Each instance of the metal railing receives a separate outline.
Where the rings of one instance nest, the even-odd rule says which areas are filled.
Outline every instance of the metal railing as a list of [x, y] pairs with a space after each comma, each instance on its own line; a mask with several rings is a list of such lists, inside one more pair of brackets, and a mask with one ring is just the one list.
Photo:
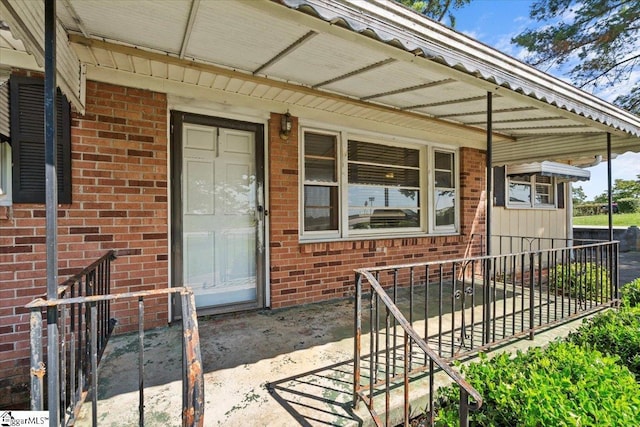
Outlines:
[[[604, 242], [595, 244], [529, 251], [510, 254], [361, 269], [356, 270], [354, 401], [365, 401], [377, 425], [390, 425], [391, 390], [404, 390], [404, 424], [408, 425], [410, 402], [409, 379], [419, 374], [429, 380], [427, 414], [429, 425], [433, 425], [435, 384], [457, 383], [461, 391], [460, 424], [467, 426], [469, 406], [466, 398], [471, 395], [478, 406], [483, 400], [449, 365], [452, 361], [520, 337], [534, 338], [535, 331], [618, 303], [618, 242]], [[384, 410], [377, 401], [384, 396]], [[385, 414], [384, 423], [380, 416], [381, 411]], [[368, 331], [369, 339], [362, 340]]]
[[[510, 254], [529, 251], [548, 249], [565, 248], [575, 246], [580, 246], [604, 242], [604, 240], [551, 237], [529, 236], [499, 235], [493, 234], [490, 239], [492, 246], [492, 254], [497, 255]], [[471, 237], [472, 242], [479, 241], [482, 255], [486, 255], [485, 248], [486, 235], [480, 234], [474, 233]]]
[[[183, 397], [182, 418], [183, 426], [203, 426], [204, 397], [203, 374], [194, 296], [189, 288], [175, 288], [115, 294], [110, 294], [110, 263], [115, 257], [115, 253], [111, 251], [59, 287], [60, 298], [55, 300], [37, 299], [25, 306], [30, 310], [31, 374], [31, 410], [44, 410], [45, 375], [53, 375], [59, 379], [59, 395], [53, 398], [57, 411], [49, 407], [51, 425], [73, 425], [84, 402], [90, 397], [92, 409], [92, 425], [97, 426], [98, 384], [98, 364], [117, 321], [111, 317], [111, 301], [137, 300], [139, 348], [138, 366], [139, 380], [139, 425], [144, 426], [144, 320], [145, 298], [174, 294], [180, 297], [182, 305], [183, 351]], [[47, 340], [43, 335], [43, 312], [48, 313], [47, 307], [56, 307], [58, 315], [59, 339], [58, 365], [46, 367], [44, 362]], [[55, 422], [52, 414], [59, 414], [59, 419]]]

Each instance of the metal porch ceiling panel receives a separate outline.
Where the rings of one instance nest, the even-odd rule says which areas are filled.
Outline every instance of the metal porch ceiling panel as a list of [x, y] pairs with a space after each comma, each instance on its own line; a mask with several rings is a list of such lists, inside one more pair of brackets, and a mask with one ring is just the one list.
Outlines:
[[[296, 48], [271, 65], [258, 72], [263, 75], [274, 76], [282, 80], [298, 82], [310, 86], [322, 85], [321, 88], [329, 88], [324, 83], [337, 79], [341, 80], [353, 73], [357, 76], [366, 74], [375, 67], [385, 67], [381, 64], [390, 58], [379, 51], [362, 47], [356, 43], [346, 40], [330, 34], [318, 34], [309, 37]], [[351, 77], [352, 84], [359, 77]], [[293, 40], [292, 44], [297, 40]]]
[[[328, 84], [321, 88], [340, 93], [346, 93], [352, 96], [363, 99], [378, 102], [387, 94], [400, 91], [409, 91], [414, 90], [423, 85], [431, 84], [435, 81], [441, 80], [445, 78], [442, 74], [410, 63], [398, 61], [394, 61], [379, 67], [371, 69], [366, 72]], [[392, 102], [384, 102], [393, 105], [397, 105]]]
[[266, 16], [260, 13], [252, 5], [252, 1], [246, 2], [234, 1], [232, 8], [229, 1], [201, 1], [198, 10], [186, 50], [185, 56], [202, 60], [209, 63], [222, 65], [250, 72], [254, 71], [306, 34], [309, 30], [291, 20], [286, 20], [273, 16]]
[[21, 40], [16, 39], [9, 30], [0, 29], [0, 48], [4, 49], [13, 50], [21, 52], [25, 51], [25, 47]]
[[124, 0], [69, 0], [74, 12], [80, 18], [79, 22], [73, 17], [70, 10], [61, 3], [58, 8], [58, 15], [66, 29], [82, 33], [87, 31], [91, 36], [113, 40], [136, 46], [144, 46], [148, 48], [175, 53], [179, 53], [189, 16], [192, 0], [138, 0], [134, 1]]

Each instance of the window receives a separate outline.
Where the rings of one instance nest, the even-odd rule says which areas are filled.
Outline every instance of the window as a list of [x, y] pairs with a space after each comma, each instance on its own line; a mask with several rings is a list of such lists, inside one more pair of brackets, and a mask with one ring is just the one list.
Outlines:
[[456, 191], [455, 157], [453, 152], [434, 150], [434, 202], [433, 212], [435, 229], [444, 229], [448, 228], [455, 229], [456, 222], [456, 214], [455, 203], [457, 194]]
[[553, 192], [554, 187], [552, 178], [548, 176], [536, 175], [512, 175], [508, 177], [508, 200], [509, 206], [516, 207], [555, 207], [555, 196]]
[[[11, 171], [12, 177], [11, 190], [14, 203], [45, 203], [44, 110], [44, 80], [37, 78], [11, 76], [10, 81], [10, 115], [11, 121], [10, 136], [13, 167]], [[56, 111], [57, 127], [57, 167], [58, 199], [59, 203], [71, 203], [71, 156], [70, 133], [70, 105], [64, 96], [58, 91]]]
[[336, 134], [325, 134], [309, 132], [305, 132], [304, 139], [304, 231], [338, 232], [338, 174], [337, 167], [338, 143]]
[[[389, 143], [356, 136], [349, 137], [348, 133], [302, 130], [302, 137], [302, 220], [301, 229], [305, 238], [344, 238], [365, 235], [373, 235], [426, 232], [429, 228], [427, 224], [432, 223], [431, 230], [438, 232], [455, 232], [458, 214], [455, 201], [457, 196], [457, 181], [454, 151], [437, 150], [433, 152], [434, 173], [432, 178], [427, 177], [427, 159], [428, 147], [419, 144]], [[427, 204], [428, 182], [433, 182], [433, 203]], [[428, 221], [428, 216], [433, 216], [436, 220]], [[422, 207], [426, 205], [431, 207], [430, 211]]]
[[420, 229], [420, 153], [418, 149], [390, 146], [381, 144], [350, 140], [348, 144], [348, 196], [349, 230], [374, 229]]

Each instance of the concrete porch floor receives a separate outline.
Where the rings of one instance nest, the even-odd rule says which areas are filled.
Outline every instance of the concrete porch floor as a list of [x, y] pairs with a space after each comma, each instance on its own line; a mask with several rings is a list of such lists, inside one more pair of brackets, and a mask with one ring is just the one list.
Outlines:
[[[373, 420], [363, 403], [357, 410], [352, 409], [353, 353], [353, 298], [278, 310], [267, 310], [240, 314], [233, 316], [198, 318], [205, 379], [205, 426], [372, 426]], [[177, 324], [145, 332], [144, 378], [145, 426], [181, 426], [181, 326]], [[138, 426], [138, 334], [111, 337], [99, 369], [98, 422], [100, 426]], [[523, 339], [495, 349], [496, 352], [524, 350], [532, 346], [540, 346], [575, 329], [583, 322], [578, 320], [536, 333], [535, 341]], [[624, 285], [640, 275], [640, 251], [620, 254], [620, 283]], [[82, 426], [91, 424], [90, 403], [84, 406], [77, 424]], [[412, 410], [417, 415], [423, 408], [417, 403]]]

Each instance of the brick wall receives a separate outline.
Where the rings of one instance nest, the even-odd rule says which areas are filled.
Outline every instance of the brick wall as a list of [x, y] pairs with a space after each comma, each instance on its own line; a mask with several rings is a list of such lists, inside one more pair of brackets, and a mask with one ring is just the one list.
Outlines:
[[[89, 264], [110, 249], [134, 249], [138, 254], [119, 258], [112, 265], [113, 292], [137, 291], [168, 287], [167, 203], [167, 102], [164, 94], [87, 81], [87, 107], [85, 116], [74, 114], [72, 121], [72, 158], [73, 204], [59, 207], [58, 247], [60, 282]], [[17, 204], [10, 208], [0, 208], [0, 407], [14, 407], [28, 398], [29, 342], [29, 316], [23, 305], [46, 292], [45, 231], [45, 205]], [[167, 323], [167, 305], [165, 297], [145, 303], [146, 326], [152, 327]], [[131, 313], [128, 302], [112, 303], [113, 316], [117, 319], [119, 333], [135, 327], [128, 317]]]
[[467, 255], [479, 255], [479, 241], [470, 242], [471, 233], [484, 233], [484, 221], [485, 153], [479, 150], [464, 148], [460, 150], [460, 201], [462, 206], [461, 219], [461, 234], [454, 236], [404, 238], [320, 243], [299, 243], [298, 218], [298, 158], [297, 119], [293, 120], [293, 129], [288, 140], [283, 140], [279, 137], [280, 115], [272, 114], [269, 127], [270, 173], [270, 251], [271, 300], [273, 308], [313, 302], [351, 295], [354, 291], [354, 269], [359, 267], [451, 259]]

